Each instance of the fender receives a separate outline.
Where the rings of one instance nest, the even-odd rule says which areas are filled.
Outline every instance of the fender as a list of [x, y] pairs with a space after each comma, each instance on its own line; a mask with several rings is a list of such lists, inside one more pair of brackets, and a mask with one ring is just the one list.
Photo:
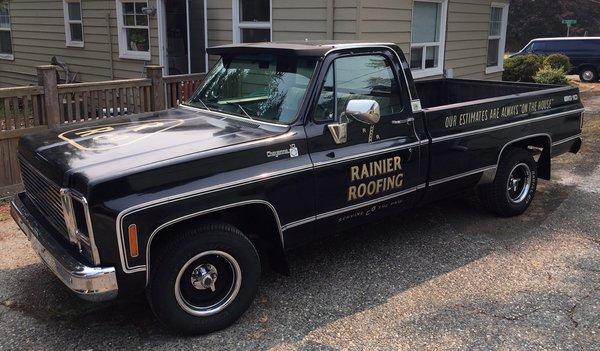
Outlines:
[[253, 204], [259, 204], [265, 206], [270, 209], [277, 224], [277, 229], [279, 233], [279, 240], [280, 248], [283, 252], [284, 246], [284, 242], [282, 226], [277, 212], [274, 206], [268, 201], [255, 199], [257, 200], [250, 200], [233, 203], [199, 211], [175, 218], [162, 224], [153, 231], [149, 237], [146, 247], [146, 264], [145, 268], [146, 272], [146, 285], [148, 284], [150, 277], [150, 267], [151, 245], [154, 238], [163, 230], [177, 223], [193, 218], [227, 209]]
[[552, 141], [552, 139], [550, 135], [546, 133], [535, 133], [537, 134], [533, 134], [522, 137], [512, 140], [507, 143], [502, 147], [498, 156], [496, 164], [499, 165], [500, 161], [500, 160], [505, 149], [509, 146], [517, 142], [521, 141], [538, 137], [543, 137], [547, 138], [548, 142], [547, 146], [549, 147], [549, 151], [551, 155]]
[[[257, 183], [306, 171], [312, 169], [312, 164], [279, 170], [269, 174], [269, 177], [265, 177], [265, 174], [259, 174], [251, 177], [209, 187], [205, 187], [175, 196], [160, 198], [125, 209], [118, 214], [115, 225], [116, 227], [116, 237], [121, 264], [123, 272], [128, 273], [142, 272], [146, 270], [146, 265], [129, 266], [125, 250], [125, 236], [123, 232], [123, 224], [124, 218], [135, 213], [151, 208], [162, 205], [217, 193]], [[272, 204], [265, 200], [253, 199], [239, 202], [233, 202], [208, 209], [204, 209], [197, 213], [185, 213], [183, 217], [190, 215], [191, 217], [226, 209], [246, 204], [250, 204], [248, 201], [267, 203], [269, 208], [274, 214], [279, 227], [280, 240], [283, 244], [281, 225], [277, 212]], [[152, 228], [153, 232], [157, 228]], [[179, 221], [187, 219], [184, 218]]]
[[508, 142], [504, 144], [499, 153], [497, 158], [496, 165], [484, 171], [478, 185], [488, 184], [494, 181], [495, 179], [497, 168], [500, 163], [503, 154], [507, 147], [519, 142], [534, 138], [543, 137], [547, 139], [547, 143], [544, 148], [545, 150], [547, 147], [547, 152], [548, 158], [543, 160], [540, 158], [539, 162], [547, 162], [547, 172], [540, 172], [544, 175], [543, 179], [550, 178], [550, 157], [552, 154], [552, 139], [550, 135], [546, 133], [537, 133], [515, 139]]

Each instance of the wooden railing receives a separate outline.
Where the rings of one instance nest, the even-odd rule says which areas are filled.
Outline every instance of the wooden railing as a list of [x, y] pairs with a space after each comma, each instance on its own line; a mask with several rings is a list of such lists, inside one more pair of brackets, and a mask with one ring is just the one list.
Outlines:
[[71, 123], [103, 118], [127, 115], [153, 111], [151, 96], [151, 89], [152, 81], [146, 78], [121, 80], [91, 83], [61, 84], [57, 88], [60, 119], [60, 123]]
[[205, 73], [198, 73], [196, 74], [192, 74], [176, 75], [164, 77], [165, 88], [166, 92], [166, 100], [167, 108], [176, 107], [178, 104], [188, 100], [205, 77]]
[[7, 88], [0, 89], [0, 198], [8, 192], [13, 192], [20, 187], [20, 176], [16, 155], [16, 151], [19, 137], [51, 127], [113, 117], [163, 110], [167, 108], [177, 107], [179, 103], [186, 101], [204, 78], [204, 74], [197, 74], [170, 76], [162, 76], [162, 66], [147, 66], [147, 78], [142, 78], [89, 83], [57, 84], [56, 66], [39, 66], [38, 71], [38, 86]]
[[32, 127], [44, 124], [43, 93], [43, 88], [36, 86], [30, 87], [20, 87], [0, 89], [0, 130], [7, 131]]

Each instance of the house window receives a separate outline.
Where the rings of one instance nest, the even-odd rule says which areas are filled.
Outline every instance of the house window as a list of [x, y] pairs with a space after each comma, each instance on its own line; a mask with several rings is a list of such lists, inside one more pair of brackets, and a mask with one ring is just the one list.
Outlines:
[[10, 17], [8, 0], [0, 0], [0, 59], [13, 59], [12, 42], [11, 40]]
[[259, 42], [271, 41], [271, 0], [233, 0], [234, 36], [234, 42], [240, 43]]
[[122, 58], [145, 60], [151, 60], [150, 50], [149, 33], [149, 20], [145, 10], [148, 8], [148, 3], [144, 1], [139, 1], [117, 0], [117, 18], [118, 28], [119, 50], [119, 56]]
[[487, 64], [486, 73], [492, 73], [502, 71], [506, 38], [507, 23], [508, 15], [508, 4], [503, 4], [493, 3], [490, 12], [489, 33], [488, 37]]
[[80, 0], [63, 0], [63, 6], [65, 26], [66, 45], [68, 46], [83, 47], [84, 44], [83, 33], [82, 19], [81, 2]]
[[424, 1], [414, 1], [413, 6], [412, 18], [411, 61], [410, 66], [416, 78], [443, 73], [443, 62], [444, 50], [447, 4], [447, 0], [428, 0]]

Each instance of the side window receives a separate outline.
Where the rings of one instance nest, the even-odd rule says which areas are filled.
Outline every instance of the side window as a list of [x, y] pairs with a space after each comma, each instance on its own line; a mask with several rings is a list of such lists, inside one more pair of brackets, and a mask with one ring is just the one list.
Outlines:
[[365, 55], [339, 58], [335, 60], [329, 68], [314, 111], [313, 118], [316, 122], [332, 121], [340, 117], [343, 113], [349, 101], [356, 99], [368, 99], [377, 101], [380, 106], [381, 117], [383, 117], [399, 113], [403, 109], [401, 97], [401, 91], [389, 61], [381, 55]]
[[569, 51], [571, 51], [571, 43], [566, 41], [553, 41], [555, 42], [550, 42], [548, 43], [549, 49], [548, 51], [552, 53], [563, 53]]
[[315, 109], [314, 118], [315, 121], [330, 121], [334, 119], [335, 111], [334, 88], [334, 65], [329, 67], [327, 75], [319, 96], [319, 98]]
[[546, 48], [548, 43], [539, 41], [532, 43], [532, 44], [530, 52], [535, 53], [543, 52]]
[[355, 99], [368, 99], [377, 101], [380, 106], [381, 116], [383, 117], [398, 113], [402, 110], [402, 104], [400, 94], [400, 88], [394, 74], [391, 66], [387, 59], [380, 55], [366, 55], [362, 56], [343, 57], [335, 60], [335, 84], [336, 114], [338, 118], [345, 109], [349, 101]]

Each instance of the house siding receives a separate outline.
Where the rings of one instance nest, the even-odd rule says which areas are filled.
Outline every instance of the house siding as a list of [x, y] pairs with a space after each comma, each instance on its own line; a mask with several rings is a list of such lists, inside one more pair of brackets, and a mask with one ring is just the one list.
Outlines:
[[[232, 1], [228, 0], [207, 0], [207, 31], [208, 45], [209, 47], [228, 44], [231, 44], [233, 39], [232, 30], [233, 23], [232, 22]], [[217, 61], [218, 57], [209, 55], [209, 68]]]
[[[48, 64], [53, 55], [66, 64], [77, 74], [77, 81], [92, 81], [143, 77], [145, 64], [159, 64], [159, 38], [157, 16], [150, 17], [150, 34], [151, 58], [150, 62], [119, 58], [119, 51], [115, 0], [82, 0], [82, 11], [85, 48], [66, 47], [62, 1], [56, 0], [10, 0], [14, 61], [0, 60], [0, 85], [21, 85], [34, 83], [36, 79], [35, 66]], [[398, 43], [406, 55], [410, 55], [412, 0], [272, 0], [272, 37], [274, 41], [295, 40], [354, 40], [392, 42]], [[445, 42], [444, 69], [452, 68], [456, 78], [501, 79], [501, 73], [485, 74], [489, 15], [492, 0], [449, 0]], [[228, 44], [233, 41], [232, 0], [207, 0], [207, 27], [208, 46]], [[209, 67], [216, 63], [217, 57], [209, 56]], [[157, 7], [157, 0], [149, 0], [149, 6]], [[112, 48], [112, 64], [109, 56]], [[106, 20], [107, 14], [109, 18], [108, 27]], [[439, 78], [431, 76], [424, 79]]]
[[328, 6], [330, 6], [331, 1], [315, 0], [306, 0], [302, 1], [292, 0], [272, 0], [272, 37], [273, 41], [291, 40], [321, 40], [328, 39]]
[[335, 0], [334, 4], [333, 15], [334, 20], [332, 34], [334, 40], [353, 40], [358, 39], [358, 35], [360, 28], [358, 28], [357, 21], [360, 11], [358, 7], [360, 1], [356, 0]]
[[[56, 56], [59, 61], [66, 63], [73, 72], [77, 72], [76, 81], [96, 81], [100, 80], [134, 78], [144, 75], [144, 61], [119, 58], [116, 13], [116, 2], [112, 0], [85, 0], [81, 1], [84, 41], [84, 48], [66, 46], [63, 9], [62, 1], [50, 0], [20, 0], [10, 2], [11, 27], [14, 60], [0, 60], [0, 85], [25, 85], [37, 82], [35, 66], [50, 64], [52, 56]], [[150, 28], [151, 64], [158, 64], [158, 29], [156, 20], [150, 20]], [[156, 0], [151, 0], [148, 5], [156, 7]], [[112, 46], [112, 70], [110, 59], [110, 50]], [[108, 27], [106, 19], [107, 13], [109, 17]]]
[[[458, 78], [501, 80], [502, 73], [486, 74], [485, 72], [487, 61], [487, 51], [489, 27], [489, 21], [492, 1], [472, 0], [450, 0], [448, 7], [448, 16], [446, 38], [445, 69], [454, 68], [454, 76]], [[495, 2], [508, 2], [506, 1], [499, 1], [495, 0]]]
[[362, 19], [359, 26], [360, 32], [360, 39], [368, 41], [393, 42], [398, 44], [406, 54], [410, 51], [412, 6], [412, 1], [376, 0], [362, 0], [362, 5], [360, 9], [360, 14]]

